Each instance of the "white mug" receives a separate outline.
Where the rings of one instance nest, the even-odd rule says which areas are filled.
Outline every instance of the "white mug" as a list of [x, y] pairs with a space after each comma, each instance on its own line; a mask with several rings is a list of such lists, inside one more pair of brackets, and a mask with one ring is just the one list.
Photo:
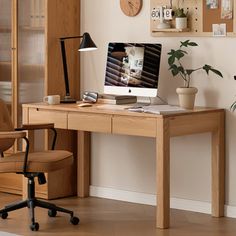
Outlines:
[[45, 96], [43, 99], [43, 101], [48, 103], [49, 105], [53, 105], [60, 104], [60, 95], [48, 95], [50, 96]]

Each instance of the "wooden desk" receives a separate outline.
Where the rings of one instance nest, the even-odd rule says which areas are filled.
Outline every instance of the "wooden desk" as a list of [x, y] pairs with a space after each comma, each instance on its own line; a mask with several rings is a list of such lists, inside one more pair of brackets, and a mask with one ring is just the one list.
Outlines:
[[224, 171], [224, 116], [225, 114], [223, 109], [214, 109], [198, 108], [192, 111], [180, 112], [173, 114], [158, 115], [130, 112], [115, 105], [109, 105], [105, 107], [101, 104], [92, 105], [92, 107], [80, 108], [73, 104], [48, 105], [42, 104], [25, 104], [23, 107], [23, 123], [54, 122], [56, 128], [74, 130], [78, 131], [78, 189], [77, 187], [78, 196], [83, 197], [89, 196], [90, 164], [90, 132], [100, 132], [112, 134], [122, 134], [148, 137], [152, 137], [156, 139], [157, 194], [157, 205], [156, 226], [159, 228], [169, 228], [170, 206], [170, 137], [202, 133], [207, 132], [211, 132], [212, 142], [212, 216], [219, 217], [224, 215], [224, 180], [225, 176]]

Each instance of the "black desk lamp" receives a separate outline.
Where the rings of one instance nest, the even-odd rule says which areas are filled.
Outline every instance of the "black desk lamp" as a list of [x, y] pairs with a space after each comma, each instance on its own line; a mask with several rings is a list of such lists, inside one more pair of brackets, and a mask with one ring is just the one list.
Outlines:
[[65, 40], [69, 39], [82, 38], [82, 41], [78, 50], [79, 51], [89, 51], [97, 49], [96, 45], [95, 44], [91, 38], [89, 34], [90, 33], [85, 32], [82, 36], [78, 36], [64, 37], [60, 38], [61, 51], [63, 64], [64, 78], [66, 93], [65, 99], [61, 100], [61, 103], [75, 103], [76, 101], [75, 99], [71, 98], [70, 93], [68, 76], [67, 63], [66, 59]]

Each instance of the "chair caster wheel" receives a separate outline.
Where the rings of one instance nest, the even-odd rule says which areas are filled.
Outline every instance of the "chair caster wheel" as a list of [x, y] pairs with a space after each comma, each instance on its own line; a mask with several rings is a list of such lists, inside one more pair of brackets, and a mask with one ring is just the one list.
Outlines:
[[8, 213], [7, 212], [0, 214], [0, 215], [2, 219], [6, 219], [8, 217]]
[[78, 225], [80, 221], [79, 218], [75, 217], [71, 217], [70, 222], [72, 223], [70, 224], [77, 225]]
[[51, 217], [55, 217], [57, 215], [57, 211], [52, 209], [48, 210], [48, 216]]
[[33, 231], [38, 231], [39, 227], [39, 225], [36, 221], [34, 224], [33, 222], [30, 226], [30, 229]]

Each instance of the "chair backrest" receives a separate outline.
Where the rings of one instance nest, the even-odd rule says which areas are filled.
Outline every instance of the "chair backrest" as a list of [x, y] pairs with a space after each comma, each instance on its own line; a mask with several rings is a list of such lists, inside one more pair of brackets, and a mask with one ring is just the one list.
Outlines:
[[[0, 99], [0, 131], [13, 131], [14, 129], [9, 112], [7, 107], [3, 100]], [[0, 154], [11, 147], [14, 143], [15, 139], [0, 139]]]

